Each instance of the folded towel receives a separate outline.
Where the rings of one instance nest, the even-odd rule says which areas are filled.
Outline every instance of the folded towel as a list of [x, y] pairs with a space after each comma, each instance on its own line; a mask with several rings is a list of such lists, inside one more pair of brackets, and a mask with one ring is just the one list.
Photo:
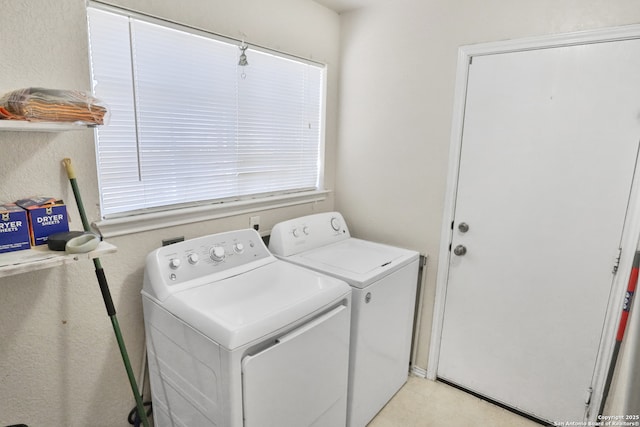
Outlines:
[[107, 108], [97, 99], [80, 91], [37, 88], [25, 88], [10, 92], [0, 97], [0, 119], [24, 120], [33, 121], [76, 122], [91, 124], [104, 124]]

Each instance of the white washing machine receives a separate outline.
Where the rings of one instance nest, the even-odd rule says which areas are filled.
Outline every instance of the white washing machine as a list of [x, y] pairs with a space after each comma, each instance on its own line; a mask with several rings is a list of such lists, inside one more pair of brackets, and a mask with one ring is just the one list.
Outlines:
[[256, 231], [249, 229], [196, 238], [157, 249], [147, 256], [142, 294], [155, 426], [191, 427], [222, 426], [228, 427], [344, 426], [346, 422], [351, 296], [351, 289], [345, 282], [279, 260], [271, 255]]
[[289, 262], [342, 279], [351, 285], [353, 291], [352, 300], [351, 345], [347, 426], [363, 427], [375, 416], [407, 380], [408, 376], [419, 262], [418, 252], [358, 239], [351, 237], [341, 213], [333, 212], [307, 216], [280, 223], [273, 227], [268, 248], [275, 255]]

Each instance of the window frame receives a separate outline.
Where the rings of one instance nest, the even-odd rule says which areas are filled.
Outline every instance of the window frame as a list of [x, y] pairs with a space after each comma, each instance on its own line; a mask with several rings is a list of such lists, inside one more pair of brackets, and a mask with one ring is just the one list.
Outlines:
[[[238, 215], [270, 209], [320, 202], [326, 199], [330, 191], [325, 188], [325, 150], [327, 83], [328, 66], [326, 64], [252, 44], [251, 49], [293, 60], [323, 66], [320, 117], [320, 136], [318, 146], [318, 173], [317, 188], [313, 190], [298, 190], [266, 193], [204, 201], [191, 202], [110, 214], [103, 216], [101, 211], [100, 219], [93, 224], [105, 237], [116, 236], [173, 226]], [[87, 7], [87, 22], [89, 8], [93, 8], [191, 33], [230, 43], [240, 43], [245, 41], [224, 36], [205, 30], [163, 19], [157, 18], [120, 8], [89, 1]], [[99, 165], [97, 138], [98, 130], [94, 130], [94, 143], [96, 147], [96, 164], [98, 169]]]

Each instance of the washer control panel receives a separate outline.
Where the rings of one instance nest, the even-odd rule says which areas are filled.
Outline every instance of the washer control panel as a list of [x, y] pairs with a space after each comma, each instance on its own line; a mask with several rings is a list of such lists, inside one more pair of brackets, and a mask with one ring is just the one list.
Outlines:
[[183, 289], [201, 284], [204, 279], [209, 283], [217, 281], [256, 267], [267, 261], [275, 260], [268, 250], [259, 234], [254, 229], [246, 229], [195, 238], [156, 249], [147, 256], [143, 290], [161, 299], [174, 291], [168, 288]]
[[324, 213], [301, 217], [276, 224], [272, 230], [269, 243], [269, 249], [273, 254], [281, 256], [288, 256], [336, 242], [350, 237], [348, 229], [345, 221], [341, 214], [337, 212]]

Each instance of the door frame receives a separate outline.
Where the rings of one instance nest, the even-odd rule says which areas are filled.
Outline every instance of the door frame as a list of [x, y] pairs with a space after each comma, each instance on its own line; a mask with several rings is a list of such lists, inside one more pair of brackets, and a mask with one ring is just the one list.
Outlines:
[[[451, 255], [450, 248], [453, 235], [452, 224], [455, 212], [466, 99], [470, 62], [476, 56], [597, 43], [640, 39], [640, 25], [625, 26], [546, 36], [462, 46], [458, 49], [458, 54], [451, 134], [447, 183], [441, 232], [432, 327], [426, 378], [436, 380], [440, 352], [445, 302]], [[592, 381], [592, 392], [587, 420], [596, 420], [598, 410], [602, 401], [608, 368], [612, 360], [616, 329], [620, 318], [627, 283], [640, 236], [640, 174], [634, 172], [627, 213], [624, 224], [621, 242], [622, 251], [619, 262], [618, 273], [614, 275], [605, 318], [604, 325]], [[612, 253], [611, 258], [612, 268], [618, 254]], [[639, 170], [639, 162], [637, 158], [635, 171]]]

